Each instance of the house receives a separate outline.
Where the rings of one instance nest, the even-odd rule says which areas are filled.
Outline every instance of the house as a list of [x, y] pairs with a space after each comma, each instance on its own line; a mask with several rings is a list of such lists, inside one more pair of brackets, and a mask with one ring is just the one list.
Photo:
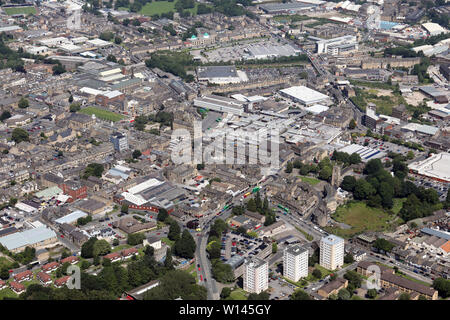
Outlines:
[[68, 281], [70, 278], [70, 276], [66, 276], [59, 278], [54, 281], [54, 286], [57, 288], [61, 288], [66, 285]]
[[104, 259], [108, 259], [112, 262], [116, 262], [121, 260], [122, 258], [120, 253], [119, 252], [116, 252], [108, 254], [103, 257]]
[[24, 292], [25, 292], [26, 288], [24, 285], [18, 282], [14, 281], [10, 282], [10, 284], [12, 291], [14, 291], [18, 295]]
[[59, 267], [59, 263], [57, 262], [51, 262], [47, 264], [46, 263], [43, 267], [42, 265], [42, 271], [46, 273], [50, 273], [54, 271]]
[[5, 281], [1, 280], [0, 281], [0, 290], [2, 290], [6, 288], [7, 286]]
[[331, 295], [337, 295], [340, 290], [348, 287], [348, 280], [342, 278], [338, 278], [320, 288], [317, 293], [325, 299], [329, 297]]
[[33, 273], [29, 270], [25, 270], [27, 271], [24, 271], [15, 275], [14, 276], [14, 280], [17, 282], [28, 281], [32, 280], [33, 276]]
[[53, 282], [52, 281], [51, 277], [47, 274], [43, 272], [39, 272], [38, 274], [37, 272], [36, 278], [45, 286], [49, 285]]
[[70, 256], [65, 258], [60, 261], [61, 264], [68, 263], [72, 264], [73, 265], [77, 263], [80, 259], [78, 257], [74, 256]]
[[121, 251], [121, 256], [122, 254], [123, 259], [128, 259], [138, 254], [138, 250], [135, 248], [128, 248], [130, 249], [125, 249]]
[[146, 239], [144, 239], [143, 244], [144, 248], [147, 244], [148, 245], [152, 247], [156, 250], [161, 249], [162, 246], [161, 239], [156, 237], [150, 237]]
[[128, 234], [132, 234], [133, 233], [149, 231], [155, 229], [156, 229], [156, 223], [154, 222], [149, 222], [141, 223], [132, 217], [125, 217], [120, 220], [116, 221], [113, 222], [113, 226], [118, 228], [124, 232]]
[[263, 223], [265, 222], [265, 216], [258, 213], [259, 212], [254, 212], [246, 210], [244, 214], [244, 215], [257, 222], [262, 224]]

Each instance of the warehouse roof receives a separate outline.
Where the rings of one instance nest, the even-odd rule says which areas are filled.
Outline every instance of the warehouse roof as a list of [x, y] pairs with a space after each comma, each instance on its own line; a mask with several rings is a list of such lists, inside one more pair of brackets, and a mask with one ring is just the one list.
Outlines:
[[85, 217], [88, 215], [87, 213], [80, 210], [77, 210], [73, 212], [56, 220], [55, 221], [55, 222], [60, 224], [67, 223], [69, 224], [74, 222], [78, 220], [80, 218]]
[[289, 96], [299, 100], [305, 104], [308, 104], [324, 100], [329, 99], [329, 97], [317, 91], [304, 86], [294, 86], [292, 87], [280, 90], [283, 93]]
[[56, 237], [56, 233], [52, 230], [46, 227], [37, 228], [13, 234], [0, 238], [0, 243], [4, 246], [9, 250], [12, 250], [44, 241], [51, 238]]
[[201, 78], [223, 78], [234, 77], [238, 77], [238, 75], [235, 67], [233, 66], [208, 66], [206, 67], [200, 67], [197, 69], [198, 77]]

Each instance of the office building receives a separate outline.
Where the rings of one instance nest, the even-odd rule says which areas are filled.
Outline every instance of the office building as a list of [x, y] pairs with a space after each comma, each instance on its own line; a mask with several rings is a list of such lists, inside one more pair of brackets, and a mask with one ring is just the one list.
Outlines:
[[245, 270], [243, 276], [243, 289], [250, 293], [254, 293], [258, 294], [268, 289], [268, 263], [265, 261], [258, 258], [253, 258], [245, 263]]
[[126, 150], [128, 150], [128, 140], [127, 136], [119, 132], [115, 132], [110, 138], [110, 140], [113, 144], [116, 151], [122, 152]]
[[319, 264], [323, 267], [329, 270], [334, 270], [338, 268], [343, 266], [344, 262], [344, 239], [334, 235], [328, 235], [330, 236], [323, 237], [320, 242], [320, 259]]
[[322, 54], [338, 55], [353, 51], [358, 50], [358, 44], [356, 36], [349, 35], [330, 39], [325, 39], [317, 41], [316, 45], [317, 53]]
[[309, 257], [307, 249], [303, 248], [299, 244], [295, 244], [288, 247], [284, 250], [283, 257], [283, 273], [286, 278], [292, 281], [296, 282], [300, 279], [308, 276], [308, 259]]

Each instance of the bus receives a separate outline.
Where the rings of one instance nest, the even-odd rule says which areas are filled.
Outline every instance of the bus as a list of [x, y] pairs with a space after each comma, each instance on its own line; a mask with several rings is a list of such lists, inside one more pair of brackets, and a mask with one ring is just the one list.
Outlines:
[[258, 186], [252, 189], [252, 193], [254, 193], [258, 192], [261, 188]]
[[249, 196], [251, 193], [252, 192], [248, 192], [246, 193], [245, 193], [243, 197], [245, 198]]
[[284, 214], [289, 213], [289, 209], [285, 207], [280, 204], [279, 203], [278, 208], [279, 208], [283, 210], [284, 212]]

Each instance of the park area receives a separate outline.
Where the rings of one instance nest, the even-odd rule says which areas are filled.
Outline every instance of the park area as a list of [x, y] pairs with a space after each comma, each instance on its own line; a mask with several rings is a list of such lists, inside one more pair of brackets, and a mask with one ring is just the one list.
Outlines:
[[[176, 1], [168, 2], [170, 1], [152, 1], [143, 6], [139, 13], [148, 16], [152, 16], [156, 14], [160, 15], [165, 13], [172, 12], [170, 11], [175, 12], [175, 7]], [[196, 3], [194, 8], [189, 9], [185, 9], [190, 12], [194, 15], [197, 13], [197, 9], [198, 3]]]
[[87, 107], [82, 109], [78, 112], [85, 114], [90, 115], [94, 114], [97, 118], [104, 120], [116, 122], [121, 120], [125, 117], [121, 115], [116, 113], [99, 108], [95, 107]]
[[302, 176], [298, 176], [302, 181], [303, 182], [307, 183], [313, 186], [319, 183], [320, 181], [321, 180], [312, 177]]
[[4, 7], [2, 8], [7, 15], [26, 14], [24, 15], [31, 14], [36, 14], [36, 8], [32, 6], [26, 6], [22, 7]]
[[349, 226], [348, 228], [330, 227], [324, 227], [329, 232], [345, 238], [348, 238], [365, 231], [383, 231], [388, 230], [393, 220], [397, 218], [396, 216], [392, 216], [382, 209], [378, 208], [367, 207], [365, 203], [361, 202], [351, 202], [346, 205], [338, 207], [336, 211], [332, 216], [334, 220]]

